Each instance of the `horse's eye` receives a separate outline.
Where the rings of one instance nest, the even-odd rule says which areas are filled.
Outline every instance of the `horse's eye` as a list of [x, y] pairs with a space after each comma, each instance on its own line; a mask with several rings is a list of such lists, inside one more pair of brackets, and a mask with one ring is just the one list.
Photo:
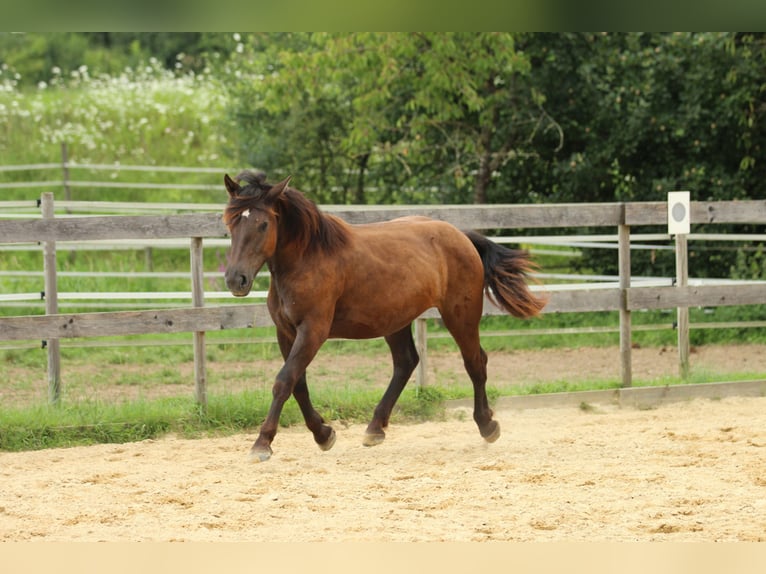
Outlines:
[[258, 232], [263, 232], [267, 229], [268, 225], [268, 221], [263, 221], [265, 222], [260, 223], [257, 228]]

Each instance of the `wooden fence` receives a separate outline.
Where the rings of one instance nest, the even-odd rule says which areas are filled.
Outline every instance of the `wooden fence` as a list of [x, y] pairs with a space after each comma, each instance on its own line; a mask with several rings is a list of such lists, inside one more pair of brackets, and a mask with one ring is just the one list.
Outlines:
[[[58, 340], [63, 338], [186, 332], [194, 333], [196, 399], [202, 404], [206, 403], [205, 333], [210, 331], [272, 325], [264, 303], [206, 306], [204, 302], [202, 252], [205, 239], [225, 238], [227, 233], [219, 212], [167, 215], [53, 217], [53, 193], [44, 193], [42, 200], [44, 219], [0, 219], [0, 244], [38, 242], [43, 244], [45, 267], [46, 315], [0, 317], [0, 340], [48, 340], [50, 400], [56, 403], [59, 392]], [[675, 286], [636, 286], [631, 283], [630, 248], [631, 227], [666, 225], [668, 205], [664, 202], [634, 203], [523, 205], [418, 206], [326, 206], [322, 208], [352, 223], [378, 222], [405, 215], [418, 214], [447, 221], [463, 229], [508, 229], [574, 227], [612, 227], [618, 230], [619, 283], [615, 286], [545, 286], [550, 295], [545, 313], [607, 311], [618, 311], [620, 316], [620, 361], [623, 386], [631, 386], [631, 312], [642, 309], [679, 308], [679, 353], [682, 372], [688, 368], [688, 321], [682, 321], [688, 307], [761, 304], [766, 302], [766, 282], [712, 285], [688, 285], [685, 275], [685, 236], [676, 236], [679, 276]], [[192, 307], [155, 310], [59, 314], [56, 302], [56, 242], [128, 240], [162, 240], [179, 238], [189, 240], [192, 295]], [[691, 202], [691, 224], [766, 224], [766, 201]], [[426, 357], [424, 319], [438, 317], [436, 310], [431, 308], [417, 322], [417, 339], [422, 358], [418, 373], [419, 380], [424, 380]], [[485, 315], [501, 314], [492, 304], [485, 302]]]

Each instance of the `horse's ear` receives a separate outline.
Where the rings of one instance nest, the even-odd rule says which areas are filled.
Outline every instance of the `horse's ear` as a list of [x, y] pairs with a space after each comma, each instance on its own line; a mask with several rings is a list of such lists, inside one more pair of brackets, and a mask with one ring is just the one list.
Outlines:
[[230, 196], [234, 196], [241, 189], [238, 183], [231, 179], [228, 174], [225, 174], [224, 181], [225, 186]]
[[272, 202], [276, 200], [279, 196], [287, 187], [290, 181], [292, 176], [287, 176], [286, 178], [278, 183], [273, 185], [269, 191], [267, 192], [266, 199], [267, 202]]

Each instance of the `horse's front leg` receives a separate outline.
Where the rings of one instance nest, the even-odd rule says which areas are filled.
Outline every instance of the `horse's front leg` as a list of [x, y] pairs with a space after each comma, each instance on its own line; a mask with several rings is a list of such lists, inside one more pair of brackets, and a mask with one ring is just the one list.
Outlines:
[[[279, 420], [284, 404], [293, 392], [297, 391], [299, 404], [303, 402], [303, 391], [305, 387], [305, 370], [326, 338], [324, 330], [312, 328], [310, 322], [304, 321], [298, 329], [293, 343], [282, 368], [277, 375], [272, 391], [272, 401], [266, 418], [262, 424], [259, 435], [251, 450], [251, 459], [256, 462], [268, 460], [273, 452], [271, 446], [277, 431]], [[328, 427], [325, 443], [331, 439], [332, 428]], [[331, 444], [325, 448], [330, 448]]]
[[[334, 445], [335, 439], [335, 433], [331, 426], [326, 424], [323, 418], [315, 409], [311, 401], [306, 378], [306, 372], [304, 372], [298, 379], [293, 389], [293, 395], [299, 406], [305, 421], [306, 425], [312, 433], [316, 442], [322, 450], [329, 450]], [[295, 339], [295, 334], [285, 329], [277, 328], [277, 338], [283, 358], [287, 360], [292, 349]]]

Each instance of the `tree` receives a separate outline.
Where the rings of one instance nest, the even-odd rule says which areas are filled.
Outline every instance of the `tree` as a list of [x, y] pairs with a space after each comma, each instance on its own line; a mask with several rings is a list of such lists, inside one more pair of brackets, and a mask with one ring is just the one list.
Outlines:
[[766, 81], [764, 77], [764, 41], [761, 36], [725, 34], [683, 34], [554, 34], [525, 36], [525, 47], [533, 55], [534, 67], [531, 77], [537, 89], [547, 95], [547, 107], [561, 125], [566, 140], [560, 154], [548, 157], [546, 169], [554, 163], [558, 181], [553, 198], [564, 201], [658, 200], [670, 189], [693, 189], [697, 199], [766, 197], [765, 166], [756, 160], [763, 148], [766, 123]]
[[[546, 95], [546, 109], [556, 118], [564, 134], [564, 144], [558, 153], [549, 153], [550, 146], [538, 148], [534, 161], [510, 163], [503, 173], [502, 191], [518, 185], [535, 190], [535, 197], [545, 201], [663, 201], [670, 190], [691, 190], [694, 200], [713, 200], [766, 197], [766, 162], [761, 161], [766, 137], [766, 87], [764, 37], [760, 34], [529, 34], [519, 38], [519, 45], [529, 56], [533, 66], [529, 78], [535, 89]], [[724, 252], [695, 252], [693, 274], [700, 276], [728, 276], [735, 258]], [[673, 256], [663, 257], [644, 251], [635, 253], [634, 266], [649, 273], [666, 274], [673, 270]], [[587, 254], [582, 263], [605, 272], [614, 270], [616, 263], [610, 254]]]
[[301, 166], [301, 179], [316, 193], [326, 192], [328, 185], [338, 187], [342, 193], [331, 196], [344, 201], [351, 190], [353, 202], [364, 203], [366, 187], [371, 181], [388, 198], [403, 196], [394, 189], [409, 185], [437, 190], [435, 195], [408, 196], [408, 200], [462, 201], [470, 194], [472, 200], [483, 204], [498, 172], [510, 158], [529, 152], [532, 133], [551, 121], [542, 109], [543, 98], [518, 80], [529, 72], [528, 59], [514, 48], [514, 36], [504, 33], [380, 33], [336, 34], [321, 33], [276, 38], [265, 50], [260, 36], [236, 63], [237, 77], [229, 81], [236, 117], [243, 129], [237, 131], [243, 157], [269, 169], [286, 170], [288, 166]]

